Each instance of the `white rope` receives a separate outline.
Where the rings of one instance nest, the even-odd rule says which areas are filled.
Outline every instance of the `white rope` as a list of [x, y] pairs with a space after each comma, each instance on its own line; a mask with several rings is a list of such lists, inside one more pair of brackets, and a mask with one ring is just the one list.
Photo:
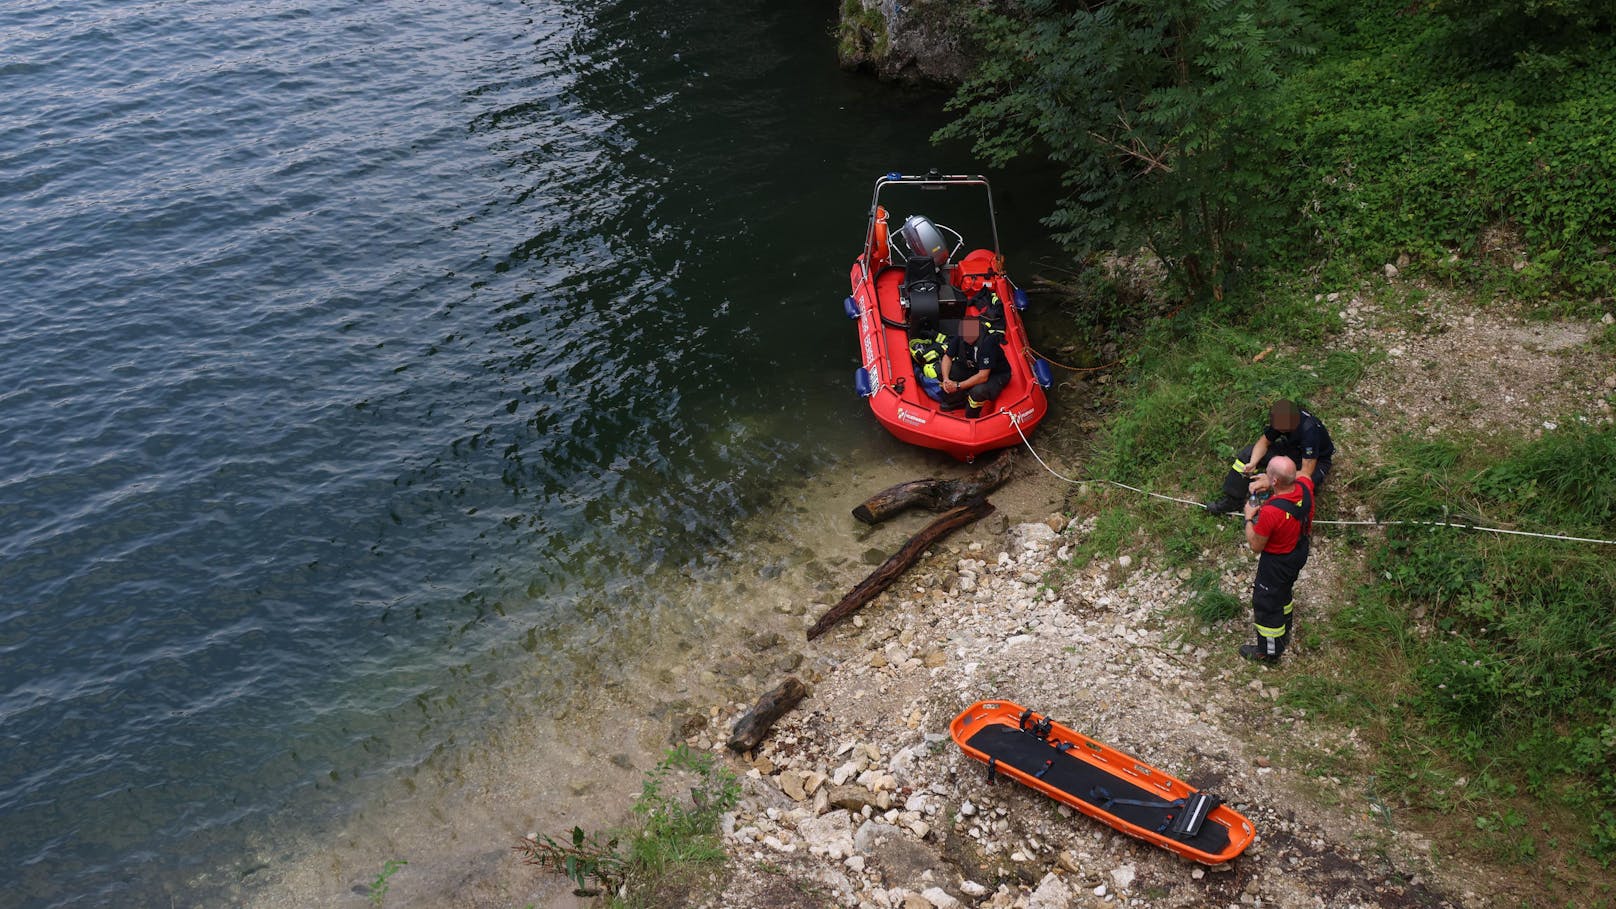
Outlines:
[[1101, 480], [1101, 482], [1139, 493], [1151, 497], [1185, 504], [1200, 508], [1205, 508], [1205, 504], [1191, 500], [1176, 498], [1139, 489], [1115, 481], [1107, 480]]
[[1449, 522], [1401, 520], [1381, 521], [1340, 521], [1314, 520], [1313, 524], [1388, 526], [1399, 525], [1414, 526], [1447, 527], [1510, 535], [1607, 545], [1616, 545], [1616, 540], [1610, 540], [1521, 531]]
[[[1074, 480], [1058, 473], [1043, 460], [1032, 446], [1019, 425], [1020, 421], [1016, 414], [1008, 410], [1002, 410], [1007, 415], [1028, 449], [1043, 467], [1054, 476], [1062, 480], [1075, 485], [1085, 481]], [[1195, 501], [1168, 496], [1147, 491], [1109, 480], [1098, 480], [1102, 482], [1151, 497], [1204, 508], [1203, 504]]]
[[[1314, 525], [1361, 526], [1374, 526], [1381, 527], [1398, 525], [1411, 526], [1448, 527], [1500, 534], [1604, 545], [1616, 545], [1616, 540], [1611, 540], [1521, 531], [1442, 521], [1382, 520], [1354, 521], [1330, 520], [1313, 520]], [[1028, 450], [1045, 470], [1057, 478], [1074, 485], [1084, 482], [1067, 477], [1055, 471], [1038, 454], [1021, 428], [1018, 416], [1007, 410], [1002, 410], [1009, 418]], [[1155, 498], [1184, 504], [1204, 509], [1205, 505], [1200, 502], [1153, 493], [1111, 480], [1094, 480]]]

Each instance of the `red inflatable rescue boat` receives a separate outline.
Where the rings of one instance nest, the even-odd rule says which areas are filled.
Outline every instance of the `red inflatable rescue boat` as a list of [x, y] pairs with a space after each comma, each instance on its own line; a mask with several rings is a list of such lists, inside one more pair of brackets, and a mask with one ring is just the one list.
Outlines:
[[[981, 176], [945, 176], [933, 171], [924, 176], [887, 175], [876, 180], [863, 251], [851, 269], [852, 293], [843, 304], [849, 318], [857, 320], [862, 365], [854, 376], [857, 392], [866, 398], [877, 420], [897, 438], [969, 461], [980, 453], [1019, 443], [1048, 412], [1045, 391], [1051, 380], [1048, 364], [1032, 354], [1021, 319], [1028, 298], [1005, 274], [988, 180]], [[936, 356], [937, 343], [961, 334], [961, 320], [977, 317], [998, 340], [1011, 369], [1006, 386], [973, 417], [964, 409], [950, 409], [932, 395], [940, 393], [916, 357]], [[907, 190], [980, 190], [986, 199], [986, 227], [993, 245], [964, 252], [964, 236], [918, 212], [910, 212], [893, 232], [882, 195], [909, 197]]]

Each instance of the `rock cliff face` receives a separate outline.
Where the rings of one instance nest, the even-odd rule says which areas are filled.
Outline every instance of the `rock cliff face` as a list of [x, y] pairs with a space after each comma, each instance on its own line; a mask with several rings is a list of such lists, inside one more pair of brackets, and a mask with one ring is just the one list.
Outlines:
[[843, 69], [869, 71], [881, 79], [919, 85], [945, 86], [959, 84], [968, 70], [972, 50], [968, 37], [968, 16], [974, 4], [960, 0], [841, 0], [838, 30], [838, 56]]

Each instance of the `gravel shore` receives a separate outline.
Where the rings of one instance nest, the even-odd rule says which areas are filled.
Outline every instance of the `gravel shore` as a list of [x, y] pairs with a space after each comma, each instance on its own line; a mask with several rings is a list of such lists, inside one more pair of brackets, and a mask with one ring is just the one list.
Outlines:
[[[1298, 646], [1278, 670], [1244, 664], [1233, 651], [1248, 635], [1246, 618], [1187, 630], [1187, 571], [1158, 571], [1147, 554], [1067, 569], [1073, 543], [1088, 529], [1083, 520], [1052, 516], [939, 547], [922, 566], [820, 645], [809, 674], [815, 693], [782, 721], [756, 753], [733, 759], [746, 784], [744, 802], [725, 825], [732, 875], [710, 907], [835, 906], [925, 909], [970, 906], [1039, 909], [1070, 906], [1480, 906], [1487, 902], [1452, 874], [1436, 876], [1427, 840], [1400, 828], [1363, 782], [1321, 776], [1293, 758], [1314, 750], [1357, 747], [1350, 734], [1322, 742], [1283, 697], [1287, 677], [1328, 656]], [[1010, 781], [987, 782], [982, 765], [966, 758], [945, 734], [948, 722], [969, 703], [989, 697], [1019, 701], [1216, 794], [1254, 821], [1258, 839], [1245, 855], [1220, 867], [1203, 867], [1122, 835]], [[1231, 551], [1228, 587], [1239, 590], [1247, 560]], [[717, 721], [690, 743], [711, 748], [724, 731]], [[1321, 541], [1314, 565], [1337, 558], [1329, 541]]]
[[[1251, 635], [1249, 612], [1210, 626], [1194, 617], [1189, 568], [1173, 570], [1147, 540], [1114, 558], [1075, 566], [1071, 554], [1093, 525], [1092, 489], [1068, 487], [1025, 459], [1018, 493], [995, 495], [1001, 514], [944, 542], [861, 614], [808, 647], [801, 674], [815, 689], [755, 753], [729, 759], [746, 784], [743, 802], [724, 827], [731, 865], [709, 909], [842, 906], [864, 909], [1047, 909], [1094, 906], [1465, 907], [1539, 904], [1543, 899], [1526, 872], [1468, 865], [1416, 830], [1414, 814], [1382, 799], [1374, 778], [1341, 778], [1329, 768], [1354, 765], [1365, 753], [1354, 731], [1314, 721], [1286, 693], [1338, 657], [1307, 630], [1333, 613], [1362, 575], [1361, 541], [1346, 533], [1319, 533], [1298, 589], [1297, 631], [1282, 667], [1249, 665], [1234, 650]], [[1600, 325], [1531, 322], [1434, 293], [1414, 311], [1383, 303], [1396, 288], [1319, 296], [1317, 303], [1338, 309], [1342, 327], [1332, 347], [1381, 351], [1355, 387], [1338, 390], [1331, 425], [1354, 453], [1332, 485], [1346, 489], [1393, 437], [1454, 425], [1536, 434], [1555, 428], [1545, 414], [1608, 423], [1613, 376], [1589, 343]], [[1010, 781], [994, 783], [946, 737], [949, 720], [984, 698], [1019, 702], [1217, 795], [1255, 823], [1257, 840], [1239, 859], [1209, 869], [1136, 841]], [[1246, 599], [1255, 565], [1231, 520], [1226, 548], [1201, 553], [1196, 564], [1217, 566], [1221, 589]], [[685, 728], [692, 746], [720, 749], [730, 722], [751, 705], [738, 702], [703, 728]], [[1349, 494], [1333, 506], [1341, 518], [1370, 517]], [[1476, 364], [1511, 363], [1507, 390], [1494, 375]], [[1215, 520], [1187, 506], [1184, 521]], [[803, 619], [810, 624], [826, 607], [817, 603]]]

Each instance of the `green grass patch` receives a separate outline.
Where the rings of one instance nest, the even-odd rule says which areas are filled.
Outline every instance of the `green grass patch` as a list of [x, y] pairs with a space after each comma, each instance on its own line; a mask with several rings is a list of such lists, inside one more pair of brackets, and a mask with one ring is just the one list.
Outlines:
[[1312, 290], [1295, 281], [1253, 277], [1242, 294], [1225, 299], [1216, 312], [1158, 320], [1145, 327], [1114, 389], [1118, 399], [1089, 466], [1091, 475], [1158, 491], [1205, 496], [1213, 493], [1219, 477], [1209, 475], [1207, 487], [1186, 489], [1185, 465], [1224, 462], [1258, 437], [1273, 399], [1290, 398], [1309, 408], [1314, 400], [1356, 383], [1371, 362], [1371, 354], [1354, 351], [1317, 352], [1317, 348], [1340, 328], [1335, 306], [1314, 302]]
[[1131, 512], [1121, 507], [1108, 507], [1098, 513], [1093, 528], [1082, 536], [1082, 540], [1074, 546], [1068, 562], [1069, 568], [1078, 569], [1086, 566], [1096, 558], [1114, 558], [1134, 536], [1137, 529], [1137, 520]]
[[[1395, 643], [1410, 667], [1409, 709], [1421, 720], [1402, 734], [1511, 796], [1519, 792], [1552, 804], [1583, 807], [1587, 850], [1602, 863], [1616, 857], [1616, 831], [1607, 819], [1616, 811], [1616, 774], [1607, 758], [1616, 742], [1616, 628], [1608, 619], [1610, 604], [1616, 603], [1616, 555], [1608, 547], [1567, 541], [1469, 532], [1448, 527], [1391, 527], [1370, 560], [1376, 587], [1337, 622], [1343, 630], [1356, 630], [1359, 652]], [[1430, 442], [1396, 447], [1398, 461], [1380, 473], [1372, 489], [1376, 513], [1413, 521], [1479, 523], [1519, 530], [1606, 539], [1616, 538], [1616, 430], [1573, 427], [1535, 440], [1515, 442], [1495, 461], [1478, 445]], [[1483, 814], [1482, 838], [1494, 852], [1525, 861], [1535, 855], [1530, 805]], [[1426, 615], [1426, 633], [1411, 635], [1407, 615]]]
[[1221, 588], [1218, 572], [1211, 570], [1203, 570], [1191, 577], [1190, 586], [1192, 592], [1190, 598], [1191, 610], [1196, 620], [1205, 625], [1213, 625], [1238, 617], [1245, 612], [1246, 604], [1237, 596]]

